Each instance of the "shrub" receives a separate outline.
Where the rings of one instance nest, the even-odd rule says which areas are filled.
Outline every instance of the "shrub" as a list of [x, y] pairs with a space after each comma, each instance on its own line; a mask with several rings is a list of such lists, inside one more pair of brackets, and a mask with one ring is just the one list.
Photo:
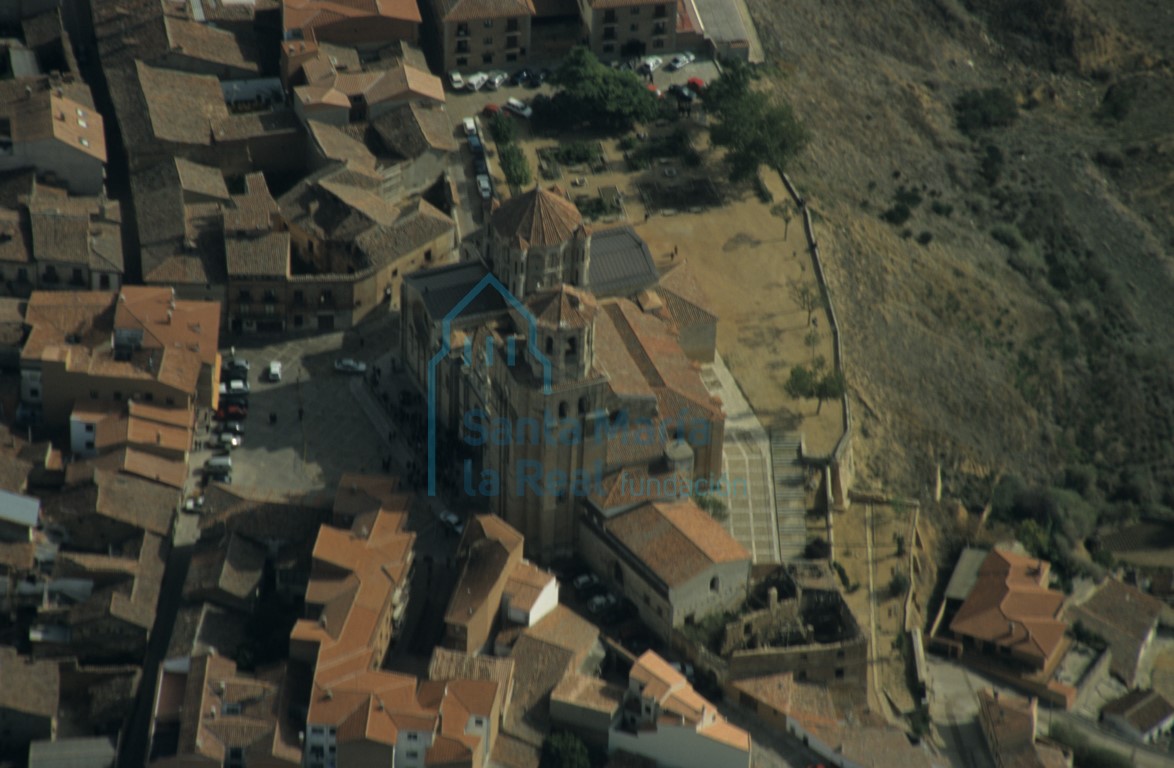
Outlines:
[[807, 559], [818, 560], [825, 559], [830, 556], [830, 545], [822, 538], [816, 538], [807, 544], [805, 548], [804, 555]]
[[1121, 122], [1127, 116], [1133, 103], [1135, 95], [1134, 89], [1124, 84], [1117, 83], [1108, 87], [1105, 93], [1101, 104], [1095, 113], [1096, 117], [1102, 120]]
[[994, 186], [998, 183], [1004, 164], [1004, 156], [1001, 150], [995, 145], [986, 145], [980, 167], [980, 174], [989, 186]]
[[1011, 125], [1017, 117], [1018, 109], [1013, 96], [1001, 87], [982, 90], [971, 90], [964, 93], [954, 103], [957, 128], [965, 134], [972, 136], [983, 130]]
[[850, 585], [850, 580], [847, 574], [846, 570], [842, 564], [837, 561], [832, 563], [844, 588], [848, 589]]
[[911, 209], [906, 205], [902, 203], [896, 203], [880, 215], [881, 219], [890, 224], [897, 226], [904, 224], [911, 217], [912, 213]]
[[557, 149], [556, 156], [560, 163], [567, 165], [572, 165], [592, 162], [597, 158], [598, 154], [596, 147], [590, 144], [583, 142], [572, 142], [562, 145]]
[[995, 240], [1004, 245], [1014, 252], [1020, 251], [1022, 244], [1015, 232], [1008, 228], [1004, 227], [996, 227], [991, 230], [991, 235]]
[[928, 245], [933, 239], [933, 234], [928, 231], [922, 231], [917, 237], [917, 242], [923, 246]]
[[892, 598], [902, 598], [910, 587], [910, 580], [903, 572], [899, 571], [893, 575], [889, 585], [889, 592]]
[[515, 143], [517, 136], [517, 125], [513, 120], [503, 114], [499, 113], [492, 118], [489, 125], [490, 132], [495, 142], [500, 145], [505, 145]]
[[637, 139], [631, 135], [627, 135], [620, 139], [617, 146], [621, 151], [626, 152], [634, 149], [637, 145]]
[[952, 205], [936, 200], [931, 203], [930, 209], [933, 213], [944, 217], [949, 217], [952, 213], [953, 209]]
[[562, 731], [551, 734], [543, 743], [540, 761], [540, 768], [591, 768], [587, 747], [579, 737], [569, 732]]
[[507, 144], [499, 149], [499, 160], [506, 179], [511, 186], [520, 187], [529, 184], [532, 178], [531, 169], [528, 161], [520, 148], [515, 144]]
[[726, 504], [718, 498], [709, 494], [698, 494], [693, 497], [694, 501], [698, 507], [709, 514], [718, 522], [724, 522], [729, 516], [728, 510]]
[[908, 188], [902, 186], [898, 188], [894, 198], [895, 203], [904, 205], [911, 209], [919, 206], [923, 199], [920, 193], [916, 189]]

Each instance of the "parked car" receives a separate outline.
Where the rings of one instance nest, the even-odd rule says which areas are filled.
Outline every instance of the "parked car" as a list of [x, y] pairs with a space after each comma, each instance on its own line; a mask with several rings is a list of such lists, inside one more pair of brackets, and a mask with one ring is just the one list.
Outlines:
[[691, 52], [685, 52], [676, 55], [672, 58], [668, 67], [669, 71], [677, 71], [687, 66], [696, 60], [696, 56]]
[[479, 137], [475, 135], [468, 137], [468, 145], [471, 152], [475, 157], [484, 154], [484, 147], [483, 143]]
[[514, 73], [510, 78], [510, 84], [513, 86], [519, 86], [528, 85], [533, 77], [534, 73], [529, 68], [522, 68]]
[[641, 60], [637, 68], [637, 72], [651, 73], [657, 71], [663, 64], [663, 60], [657, 56], [647, 56]]
[[449, 81], [450, 87], [454, 90], [461, 90], [465, 89], [466, 85], [464, 78], [459, 72], [449, 72]]
[[687, 102], [691, 102], [695, 100], [697, 95], [695, 91], [684, 85], [679, 84], [675, 84], [668, 87], [668, 92], [676, 97], [680, 101]]
[[599, 616], [613, 609], [618, 606], [618, 600], [613, 594], [605, 593], [591, 598], [587, 603], [587, 610], [593, 615]]
[[219, 428], [221, 433], [237, 435], [243, 435], [245, 430], [242, 422], [236, 421], [224, 421]]
[[216, 443], [220, 447], [230, 450], [240, 446], [242, 443], [242, 438], [238, 435], [233, 434], [226, 432], [221, 432], [217, 437]]
[[474, 117], [466, 117], [463, 121], [463, 128], [466, 136], [476, 136], [478, 132], [476, 123]]
[[215, 482], [227, 485], [232, 485], [232, 474], [231, 470], [223, 469], [209, 470], [204, 473], [203, 477], [206, 482]]
[[491, 118], [501, 113], [501, 108], [499, 105], [492, 103], [487, 103], [482, 110], [482, 114], [487, 117]]
[[282, 372], [283, 368], [282, 363], [276, 361], [272, 361], [268, 364], [267, 371], [267, 377], [270, 382], [280, 382], [282, 379]]
[[493, 191], [492, 186], [492, 182], [489, 176], [484, 174], [479, 174], [476, 178], [476, 182], [478, 187], [478, 191], [483, 200], [488, 200], [492, 197]]
[[585, 187], [587, 184], [587, 177], [577, 177], [571, 181], [573, 187]]
[[464, 524], [456, 514], [448, 510], [442, 510], [439, 514], [439, 519], [446, 529], [454, 534], [461, 535], [464, 529]]
[[527, 119], [531, 117], [533, 113], [532, 109], [525, 103], [515, 98], [509, 98], [505, 105], [505, 109], [519, 116]]
[[218, 421], [241, 420], [246, 419], [248, 415], [248, 407], [236, 404], [222, 404], [220, 408], [215, 412], [214, 417]]
[[485, 87], [490, 90], [496, 90], [508, 81], [508, 77], [507, 73], [500, 71], [489, 73]]
[[482, 156], [475, 156], [473, 159], [473, 164], [474, 174], [478, 176], [484, 175], [488, 176], [489, 171], [486, 159]]
[[681, 674], [691, 683], [695, 680], [695, 671], [694, 666], [690, 663], [672, 662], [671, 665], [677, 672]]
[[572, 581], [572, 585], [579, 600], [585, 600], [593, 597], [603, 591], [603, 586], [598, 577], [592, 573], [583, 573], [578, 576]]
[[489, 76], [485, 73], [478, 72], [468, 76], [466, 79], [466, 88], [471, 91], [475, 92], [480, 90], [489, 80]]
[[246, 395], [251, 391], [247, 381], [241, 379], [233, 378], [220, 384], [220, 395]]
[[366, 372], [368, 366], [364, 363], [350, 358], [343, 358], [334, 361], [334, 369], [339, 372], [351, 374], [362, 374]]
[[185, 502], [183, 508], [183, 512], [194, 513], [199, 513], [203, 510], [205, 502], [205, 498], [203, 495], [189, 498]]

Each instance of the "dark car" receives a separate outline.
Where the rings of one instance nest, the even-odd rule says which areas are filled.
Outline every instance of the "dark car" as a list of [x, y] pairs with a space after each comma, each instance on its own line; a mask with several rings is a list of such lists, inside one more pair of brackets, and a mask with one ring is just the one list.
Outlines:
[[483, 156], [475, 156], [473, 160], [473, 167], [476, 175], [488, 175], [489, 173], [487, 162]]
[[213, 470], [211, 471], [206, 471], [203, 476], [206, 482], [215, 482], [228, 485], [232, 484], [232, 474], [230, 470]]
[[522, 68], [514, 73], [510, 78], [509, 82], [513, 86], [528, 85], [535, 74], [528, 68]]
[[226, 421], [221, 424], [220, 431], [227, 434], [240, 436], [244, 434], [244, 425], [238, 421]]
[[548, 69], [543, 69], [532, 76], [529, 83], [530, 87], [536, 88], [539, 87], [549, 79], [552, 75], [552, 71]]
[[248, 417], [248, 408], [233, 404], [220, 405], [222, 406], [214, 413], [214, 418], [219, 421], [242, 420]]
[[220, 400], [220, 404], [223, 406], [235, 406], [247, 409], [249, 405], [249, 399], [247, 395], [221, 395]]
[[484, 147], [480, 139], [476, 136], [468, 136], [468, 145], [471, 152], [474, 156], [482, 156], [484, 153]]

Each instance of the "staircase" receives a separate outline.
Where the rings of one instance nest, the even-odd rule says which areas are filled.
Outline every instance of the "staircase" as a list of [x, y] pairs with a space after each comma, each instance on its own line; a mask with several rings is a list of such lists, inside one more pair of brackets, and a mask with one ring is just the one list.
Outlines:
[[770, 438], [771, 457], [774, 482], [774, 502], [781, 556], [784, 561], [802, 558], [807, 542], [805, 475], [801, 461], [802, 434], [795, 432], [772, 432]]

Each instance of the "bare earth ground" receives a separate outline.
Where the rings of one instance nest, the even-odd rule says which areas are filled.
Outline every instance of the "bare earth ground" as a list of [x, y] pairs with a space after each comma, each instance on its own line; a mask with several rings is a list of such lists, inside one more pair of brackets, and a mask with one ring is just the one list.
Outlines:
[[[615, 185], [623, 192], [625, 215], [613, 223], [629, 222], [646, 241], [658, 265], [666, 267], [678, 261], [687, 261], [718, 319], [718, 349], [765, 427], [803, 431], [810, 455], [830, 454], [843, 431], [842, 415], [837, 403], [825, 403], [821, 410], [815, 400], [795, 401], [782, 389], [793, 365], [809, 364], [816, 355], [831, 364], [833, 351], [826, 312], [816, 313], [819, 341], [814, 350], [806, 344], [807, 316], [793, 301], [787, 286], [794, 280], [816, 285], [801, 225], [780, 178], [765, 174], [775, 202], [765, 204], [748, 188], [733, 187], [721, 181], [724, 171], [716, 152], [708, 150], [703, 131], [693, 128], [694, 143], [704, 154], [704, 166], [692, 170], [676, 163], [677, 177], [665, 179], [662, 166], [634, 173], [623, 169], [623, 154], [614, 140], [602, 141], [610, 169], [604, 173], [581, 172], [588, 180], [586, 188], [573, 188], [559, 181], [572, 194], [596, 194], [601, 187]], [[666, 184], [707, 177], [716, 179], [726, 197], [723, 206], [698, 213], [653, 214], [648, 220], [636, 184], [653, 181]], [[538, 168], [537, 148], [556, 145], [551, 139], [525, 138], [520, 142], [534, 169]], [[600, 228], [612, 225], [610, 221], [595, 224]]]

